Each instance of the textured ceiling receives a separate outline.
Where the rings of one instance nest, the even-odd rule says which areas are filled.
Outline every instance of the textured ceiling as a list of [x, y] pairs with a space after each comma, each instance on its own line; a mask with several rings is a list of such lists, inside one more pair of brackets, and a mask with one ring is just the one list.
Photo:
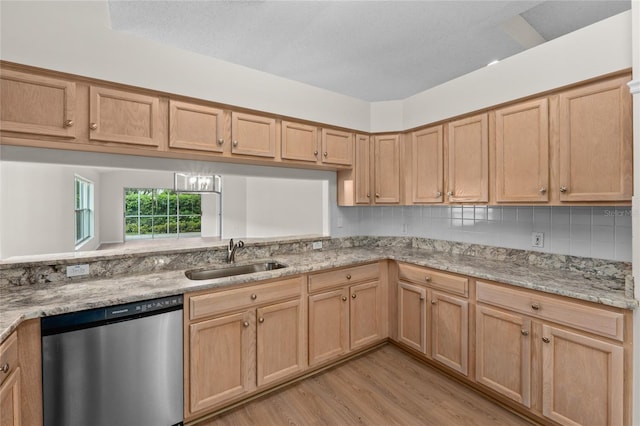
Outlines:
[[368, 101], [396, 100], [405, 98], [485, 66], [493, 60], [507, 58], [543, 41], [547, 41], [629, 9], [631, 0], [617, 1], [356, 1], [137, 1], [109, 0], [112, 28], [180, 48]]

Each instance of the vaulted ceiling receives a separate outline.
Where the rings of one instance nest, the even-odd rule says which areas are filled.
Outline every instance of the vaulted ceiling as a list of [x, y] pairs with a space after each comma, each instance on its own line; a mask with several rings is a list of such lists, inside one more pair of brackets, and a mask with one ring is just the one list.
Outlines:
[[162, 43], [368, 101], [380, 101], [402, 99], [488, 65], [491, 61], [503, 59], [545, 42], [629, 9], [631, 0], [585, 1], [248, 1], [146, 1], [109, 0], [112, 30], [127, 32]]

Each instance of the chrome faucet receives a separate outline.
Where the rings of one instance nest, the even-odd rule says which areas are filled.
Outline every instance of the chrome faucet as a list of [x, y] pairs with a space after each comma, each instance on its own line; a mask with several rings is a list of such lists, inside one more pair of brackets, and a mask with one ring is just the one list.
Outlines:
[[227, 263], [235, 263], [235, 254], [237, 249], [239, 248], [243, 248], [245, 243], [241, 240], [237, 241], [239, 242], [235, 244], [233, 239], [230, 239], [228, 248], [227, 259]]

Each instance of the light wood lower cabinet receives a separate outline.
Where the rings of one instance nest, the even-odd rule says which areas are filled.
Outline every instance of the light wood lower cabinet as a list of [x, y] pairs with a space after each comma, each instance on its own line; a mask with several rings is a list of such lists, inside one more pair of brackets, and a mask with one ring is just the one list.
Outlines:
[[[382, 340], [386, 337], [385, 326], [387, 321], [385, 287], [380, 277], [379, 264], [370, 264], [310, 275], [309, 280], [309, 322], [309, 365], [314, 366], [339, 357], [350, 352]], [[349, 282], [358, 280], [360, 284], [344, 285]]]
[[[624, 335], [614, 327], [606, 326], [607, 318], [611, 318], [614, 325], [619, 322], [622, 330], [622, 313], [550, 297], [484, 282], [477, 282], [478, 303], [476, 314], [476, 381], [530, 409], [535, 413], [563, 425], [616, 425], [629, 424], [629, 417], [625, 418]], [[505, 305], [511, 305], [516, 309], [523, 309], [521, 302], [526, 300], [533, 308], [529, 314], [509, 310]], [[591, 333], [605, 334], [603, 327], [608, 331], [609, 339], [598, 337]], [[549, 317], [561, 324], [572, 324], [573, 329], [550, 322]], [[498, 309], [488, 306], [495, 303]], [[499, 297], [502, 291], [506, 297]]]
[[301, 298], [302, 277], [290, 279], [225, 291], [197, 293], [186, 297], [186, 333], [189, 341], [185, 348], [185, 418], [192, 418], [196, 415], [205, 413], [304, 370], [306, 366], [306, 326], [304, 305]]
[[466, 296], [468, 291], [468, 279], [463, 277], [406, 264], [399, 264], [400, 280], [398, 284], [398, 340], [410, 347], [423, 353], [429, 358], [446, 366], [464, 375], [468, 374], [469, 303]]
[[531, 320], [518, 315], [495, 310], [479, 304], [476, 308], [476, 380], [480, 383], [527, 407], [531, 407], [531, 341], [532, 337]]
[[16, 368], [7, 378], [4, 383], [0, 386], [0, 426], [19, 426], [23, 424], [21, 418], [21, 405], [20, 401], [21, 393], [21, 389], [20, 368]]
[[543, 415], [563, 425], [623, 425], [624, 397], [623, 348], [619, 345], [614, 344], [579, 333], [566, 330], [549, 325], [543, 325], [542, 330], [542, 367], [543, 396], [542, 405]]

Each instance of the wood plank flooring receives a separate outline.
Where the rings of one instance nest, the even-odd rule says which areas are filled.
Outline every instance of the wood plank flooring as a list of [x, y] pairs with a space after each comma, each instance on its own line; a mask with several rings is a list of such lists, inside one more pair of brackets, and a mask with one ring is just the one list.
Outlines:
[[476, 425], [532, 425], [528, 421], [506, 410], [434, 369], [419, 362], [393, 345], [386, 345], [381, 348], [313, 377], [251, 402], [203, 423], [197, 426], [308, 425]]

